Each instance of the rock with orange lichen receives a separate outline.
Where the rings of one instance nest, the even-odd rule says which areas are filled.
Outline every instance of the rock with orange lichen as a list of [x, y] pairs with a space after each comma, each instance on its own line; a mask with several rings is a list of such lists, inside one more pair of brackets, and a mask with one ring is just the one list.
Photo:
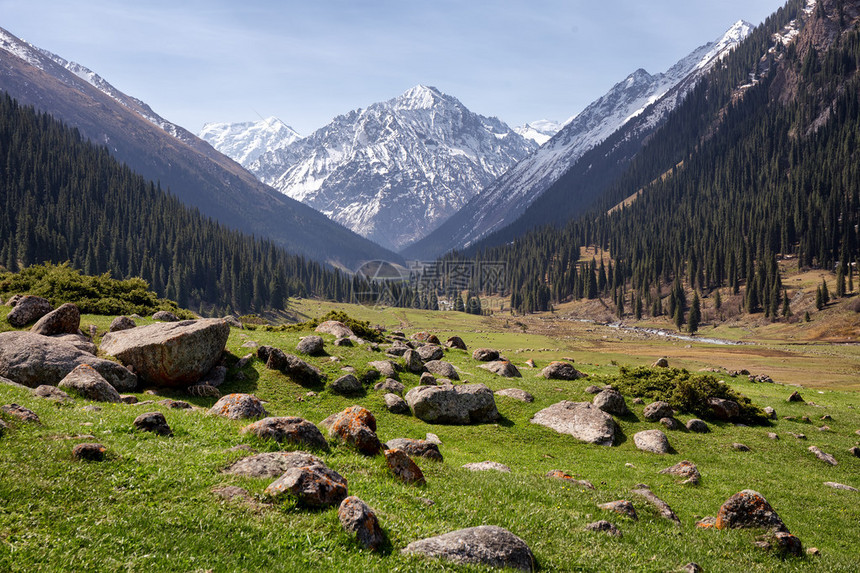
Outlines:
[[595, 490], [595, 486], [587, 480], [580, 480], [575, 478], [562, 470], [551, 470], [545, 475], [548, 477], [561, 480], [577, 486], [584, 487], [591, 490]]
[[777, 531], [788, 532], [788, 528], [776, 512], [760, 493], [752, 490], [743, 490], [729, 498], [720, 508], [714, 526], [718, 529], [747, 528], [759, 528]]
[[410, 484], [424, 485], [426, 481], [421, 470], [409, 456], [403, 450], [397, 449], [387, 449], [384, 453], [388, 467], [393, 474], [405, 483]]
[[375, 551], [380, 549], [385, 543], [385, 535], [374, 512], [369, 506], [356, 496], [349, 496], [341, 502], [338, 512], [338, 516], [342, 526], [346, 531], [355, 535], [359, 544], [368, 549]]
[[251, 424], [243, 429], [241, 433], [250, 433], [264, 439], [271, 439], [281, 443], [289, 443], [323, 450], [328, 449], [328, 444], [321, 432], [313, 423], [298, 417], [268, 417]]
[[208, 413], [236, 420], [245, 419], [256, 419], [269, 415], [259, 398], [251, 394], [235, 393], [221, 397], [213, 406]]
[[675, 465], [660, 471], [659, 474], [669, 474], [679, 476], [685, 478], [682, 484], [698, 485], [701, 477], [697, 467], [694, 463], [684, 460]]
[[299, 505], [310, 507], [325, 507], [338, 504], [347, 496], [347, 480], [326, 465], [316, 465], [291, 468], [266, 488], [265, 494], [273, 498], [278, 499], [287, 496], [294, 498]]
[[333, 420], [329, 427], [329, 433], [330, 437], [337, 439], [354, 448], [362, 454], [372, 456], [379, 454], [382, 449], [382, 445], [376, 433], [376, 422], [372, 413], [365, 408], [358, 406], [352, 406], [335, 415]]

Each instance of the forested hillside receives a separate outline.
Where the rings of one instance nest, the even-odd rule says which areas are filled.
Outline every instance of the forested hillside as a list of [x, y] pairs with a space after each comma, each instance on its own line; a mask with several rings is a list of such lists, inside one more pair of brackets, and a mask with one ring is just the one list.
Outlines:
[[157, 184], [149, 182], [112, 158], [106, 149], [85, 142], [76, 130], [69, 129], [48, 115], [21, 106], [4, 93], [0, 100], [0, 265], [11, 271], [36, 263], [71, 261], [73, 266], [90, 275], [108, 272], [116, 278], [139, 276], [148, 281], [155, 292], [178, 302], [181, 307], [210, 312], [243, 312], [282, 307], [289, 296], [316, 296], [343, 301], [350, 295], [350, 279], [344, 274], [287, 252], [267, 240], [256, 239], [223, 227], [184, 205]]
[[[730, 287], [735, 291], [745, 284], [746, 311], [776, 315], [785, 296], [776, 264], [776, 256], [797, 256], [801, 267], [834, 270], [849, 279], [860, 254], [857, 229], [860, 219], [860, 161], [856, 145], [860, 136], [860, 32], [857, 27], [860, 2], [821, 1], [795, 42], [768, 53], [765, 47], [774, 29], [769, 21], [700, 85], [598, 201], [599, 208], [561, 228], [543, 227], [505, 246], [484, 248], [475, 256], [482, 260], [506, 260], [512, 272], [512, 305], [521, 310], [546, 309], [553, 301], [609, 294], [629, 312], [666, 313], [666, 285], [684, 282], [688, 288], [706, 293], [717, 287]], [[598, 263], [579, 263], [579, 246], [594, 245], [610, 251], [614, 262], [602, 272]], [[640, 196], [627, 207], [609, 212], [610, 207], [641, 190]], [[790, 2], [786, 15], [798, 14], [801, 2]], [[576, 193], [575, 181], [568, 181], [567, 194]]]

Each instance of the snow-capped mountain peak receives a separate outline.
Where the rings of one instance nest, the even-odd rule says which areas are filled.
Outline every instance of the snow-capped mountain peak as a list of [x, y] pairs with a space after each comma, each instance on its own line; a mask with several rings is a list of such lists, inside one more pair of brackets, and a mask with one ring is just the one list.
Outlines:
[[[257, 124], [241, 127], [224, 124], [208, 124], [200, 135], [220, 150], [246, 166], [262, 180], [284, 193], [317, 209], [354, 231], [390, 248], [396, 249], [425, 235], [461, 207], [478, 191], [536, 148], [536, 143], [521, 136], [497, 118], [481, 116], [470, 111], [458, 100], [434, 87], [418, 85], [394, 98], [343, 114], [312, 134], [281, 147], [247, 136], [252, 129], [264, 132]], [[264, 147], [269, 149], [250, 158]]]

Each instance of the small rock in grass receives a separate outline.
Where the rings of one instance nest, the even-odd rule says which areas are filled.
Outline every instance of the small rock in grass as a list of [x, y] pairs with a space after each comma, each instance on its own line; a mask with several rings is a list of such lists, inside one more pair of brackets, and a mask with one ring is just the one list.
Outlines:
[[39, 423], [40, 421], [39, 417], [35, 412], [23, 406], [13, 403], [0, 407], [0, 411], [8, 415], [15, 417], [24, 422], [30, 422]]
[[425, 372], [421, 374], [419, 381], [419, 385], [437, 385], [436, 378], [430, 372]]
[[810, 547], [806, 549], [806, 554], [812, 556], [820, 556], [821, 553], [819, 549], [815, 547]]
[[772, 432], [768, 432], [767, 435], [769, 439], [774, 440], [779, 440], [779, 438], [778, 434]]
[[499, 359], [499, 353], [497, 350], [486, 348], [478, 348], [473, 351], [472, 359], [485, 362], [495, 361]]
[[775, 409], [769, 406], [768, 406], [763, 408], [763, 410], [769, 419], [777, 419], [777, 415]]
[[173, 409], [191, 409], [191, 406], [188, 402], [169, 399], [164, 399], [157, 402], [160, 405]]
[[617, 390], [611, 389], [604, 389], [593, 398], [592, 403], [601, 410], [610, 414], [622, 416], [628, 414], [629, 411], [623, 396]]
[[43, 398], [55, 400], [61, 402], [71, 401], [71, 397], [65, 392], [55, 386], [47, 385], [40, 385], [32, 390], [33, 395]]
[[676, 418], [671, 417], [660, 418], [659, 422], [670, 431], [675, 431], [680, 430], [685, 427]]
[[838, 463], [834, 456], [831, 455], [824, 452], [815, 446], [809, 446], [808, 451], [812, 452], [818, 459], [830, 465], [834, 466]]
[[387, 442], [387, 449], [399, 449], [411, 456], [415, 456], [422, 457], [440, 462], [443, 461], [443, 457], [438, 447], [438, 444], [426, 440], [403, 438], [396, 438]]
[[325, 465], [321, 459], [304, 451], [278, 451], [261, 453], [242, 458], [224, 469], [222, 473], [257, 478], [268, 477], [278, 477], [291, 468], [321, 466]]
[[315, 465], [307, 467], [290, 468], [285, 473], [266, 488], [265, 494], [277, 499], [285, 495], [293, 496], [300, 505], [317, 508], [339, 504], [348, 495], [347, 480], [339, 474], [326, 466]]
[[856, 447], [851, 447], [848, 451], [849, 453], [855, 457], [860, 457], [860, 448]]
[[413, 373], [420, 373], [424, 368], [424, 363], [417, 351], [409, 349], [404, 352], [403, 357], [406, 370]]
[[669, 364], [667, 358], [663, 357], [662, 357], [655, 361], [652, 365], [653, 367], [668, 368]]
[[622, 532], [614, 525], [608, 521], [604, 520], [601, 520], [596, 522], [590, 523], [585, 526], [585, 529], [590, 531], [603, 532], [615, 537], [622, 537]]
[[512, 398], [523, 402], [530, 403], [534, 401], [534, 397], [529, 393], [523, 390], [515, 388], [506, 388], [495, 392], [495, 395], [504, 396]]
[[217, 401], [209, 411], [210, 414], [224, 417], [235, 420], [250, 419], [260, 418], [268, 415], [261, 400], [252, 394], [237, 393], [233, 393], [222, 397]]
[[715, 397], [708, 398], [708, 405], [710, 408], [712, 413], [716, 419], [727, 421], [732, 420], [738, 417], [740, 413], [740, 407], [738, 403], [734, 401]]
[[365, 408], [358, 406], [352, 406], [337, 414], [329, 429], [330, 437], [337, 438], [351, 446], [364, 455], [373, 456], [379, 454], [382, 450], [382, 445], [376, 434], [376, 420], [372, 413]]
[[829, 426], [825, 425], [824, 425], [820, 427], [819, 426], [818, 431], [823, 432], [830, 431], [831, 429]]
[[424, 366], [428, 371], [439, 376], [453, 380], [459, 380], [459, 375], [453, 365], [448, 362], [440, 360], [433, 360], [425, 363]]
[[693, 562], [689, 562], [679, 569], [683, 573], [702, 573], [702, 568], [697, 563]]
[[687, 478], [681, 483], [683, 484], [699, 485], [700, 480], [700, 472], [695, 464], [686, 460], [684, 460], [675, 465], [660, 471], [659, 474], [669, 474]]
[[642, 398], [638, 397], [632, 399], [632, 403], [636, 405], [641, 405], [645, 404], [645, 402]]
[[636, 433], [633, 437], [635, 446], [640, 450], [657, 454], [665, 454], [670, 452], [670, 446], [666, 436], [661, 430], [647, 430]]
[[356, 496], [349, 496], [342, 501], [338, 510], [338, 517], [343, 528], [348, 532], [355, 535], [358, 543], [364, 547], [373, 551], [379, 550], [385, 544], [385, 536], [375, 513], [369, 506]]
[[84, 398], [95, 401], [117, 403], [121, 402], [119, 394], [113, 386], [111, 386], [103, 376], [91, 366], [84, 364], [80, 364], [60, 381], [58, 387], [66, 390], [70, 390]]
[[643, 415], [646, 420], [655, 422], [665, 417], [674, 417], [674, 411], [668, 403], [664, 401], [657, 401], [649, 404], [644, 408]]
[[387, 393], [383, 397], [387, 410], [393, 414], [406, 415], [411, 413], [408, 405], [403, 398], [395, 394]]
[[72, 456], [74, 460], [91, 461], [102, 461], [105, 456], [106, 448], [102, 444], [96, 443], [82, 443], [75, 446], [72, 451]]
[[746, 452], [750, 451], [750, 448], [744, 444], [735, 442], [735, 443], [730, 444], [732, 448], [738, 451]]
[[729, 498], [720, 508], [715, 523], [716, 529], [753, 528], [759, 528], [787, 532], [788, 530], [783, 521], [761, 494], [752, 490], [743, 490]]
[[109, 327], [109, 332], [117, 332], [134, 328], [137, 326], [135, 322], [132, 318], [125, 316], [118, 316], [114, 318]]
[[329, 383], [328, 388], [331, 391], [336, 394], [343, 395], [353, 395], [361, 393], [364, 389], [362, 383], [352, 374], [346, 374]]
[[716, 517], [712, 516], [707, 516], [696, 522], [695, 527], [701, 529], [712, 529], [716, 528]]
[[465, 343], [461, 337], [457, 336], [452, 336], [445, 342], [446, 346], [450, 348], [454, 348], [466, 351], [467, 347]]
[[323, 450], [328, 450], [328, 444], [321, 432], [313, 423], [298, 417], [267, 417], [245, 427], [240, 433], [249, 433], [264, 439], [270, 439], [280, 443], [288, 443]]
[[802, 397], [799, 393], [798, 391], [794, 391], [789, 397], [787, 400], [789, 402], [802, 402], [804, 401]]
[[561, 470], [551, 470], [545, 475], [548, 477], [561, 480], [587, 489], [594, 490], [596, 489], [594, 485], [587, 480], [579, 480]]
[[120, 397], [122, 403], [131, 405], [133, 404], [137, 404], [139, 401], [137, 397], [133, 395], [122, 394]]
[[604, 510], [611, 511], [627, 516], [635, 521], [638, 520], [638, 516], [632, 503], [627, 500], [618, 500], [598, 505], [599, 508]]
[[437, 445], [437, 446], [442, 444], [441, 439], [434, 433], [428, 433], [430, 432], [426, 433], [425, 440], [430, 443]]
[[400, 382], [391, 378], [386, 378], [383, 382], [379, 382], [374, 385], [374, 390], [379, 390], [394, 394], [401, 395], [405, 389], [405, 386]]
[[82, 411], [87, 412], [98, 412], [102, 410], [102, 408], [98, 406], [94, 405], [86, 405], [81, 408]]
[[583, 390], [587, 393], [592, 394], [598, 394], [603, 391], [603, 389], [595, 385], [589, 385]]
[[253, 499], [249, 492], [243, 488], [235, 486], [224, 486], [220, 487], [215, 487], [210, 491], [223, 499], [229, 501], [236, 500], [246, 502], [252, 502]]
[[417, 352], [421, 361], [441, 360], [444, 356], [444, 350], [439, 346], [428, 344], [429, 345], [422, 346], [417, 349]]
[[512, 469], [508, 466], [494, 461], [485, 461], [481, 462], [469, 463], [462, 466], [462, 467], [471, 471], [497, 471], [506, 473], [510, 473]]
[[172, 431], [168, 424], [164, 415], [160, 412], [150, 412], [139, 415], [133, 422], [134, 427], [140, 431], [151, 432], [161, 435], [167, 436], [172, 435]]
[[663, 500], [654, 494], [648, 486], [644, 484], [637, 484], [636, 488], [631, 492], [644, 498], [655, 507], [663, 518], [674, 522], [678, 525], [680, 525], [680, 520], [668, 504]]
[[386, 449], [384, 453], [388, 467], [393, 474], [405, 483], [410, 484], [424, 485], [426, 482], [422, 472], [415, 462], [402, 450], [398, 449]]
[[773, 551], [781, 555], [786, 555], [801, 556], [803, 552], [802, 544], [797, 537], [785, 531], [775, 531], [767, 534], [758, 538], [754, 545], [768, 551]]
[[686, 424], [687, 430], [692, 432], [699, 433], [708, 433], [710, 430], [706, 422], [700, 419], [694, 418], [689, 420]]
[[315, 335], [310, 335], [302, 338], [295, 349], [302, 354], [316, 356], [324, 353], [324, 342], [321, 336]]
[[452, 561], [456, 563], [482, 565], [498, 568], [509, 568], [527, 572], [535, 571], [535, 559], [529, 547], [523, 540], [502, 527], [484, 525], [460, 530], [410, 543], [401, 552], [405, 554], [418, 554]]
[[586, 375], [579, 371], [570, 363], [562, 361], [553, 361], [541, 371], [541, 376], [548, 379], [563, 380], [575, 380], [586, 377]]
[[786, 432], [793, 437], [794, 437], [799, 440], [806, 440], [807, 438], [805, 434], [800, 433]]
[[833, 488], [847, 491], [858, 492], [859, 490], [851, 486], [835, 482], [824, 482], [824, 485]]

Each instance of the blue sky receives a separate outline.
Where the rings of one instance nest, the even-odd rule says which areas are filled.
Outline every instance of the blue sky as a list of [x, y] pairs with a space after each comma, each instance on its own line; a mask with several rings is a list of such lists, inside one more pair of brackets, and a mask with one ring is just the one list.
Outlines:
[[160, 115], [195, 132], [207, 121], [248, 121], [275, 115], [305, 135], [342, 113], [399, 95], [416, 84], [431, 85], [460, 99], [471, 110], [484, 115], [494, 115], [513, 126], [537, 119], [566, 120], [638, 67], [657, 74], [695, 48], [718, 37], [740, 18], [756, 25], [785, 3], [781, 0], [584, 0], [423, 0], [305, 0], [299, 1], [141, 0], [0, 0], [0, 26], [32, 43], [91, 68], [121, 90], [150, 104]]

